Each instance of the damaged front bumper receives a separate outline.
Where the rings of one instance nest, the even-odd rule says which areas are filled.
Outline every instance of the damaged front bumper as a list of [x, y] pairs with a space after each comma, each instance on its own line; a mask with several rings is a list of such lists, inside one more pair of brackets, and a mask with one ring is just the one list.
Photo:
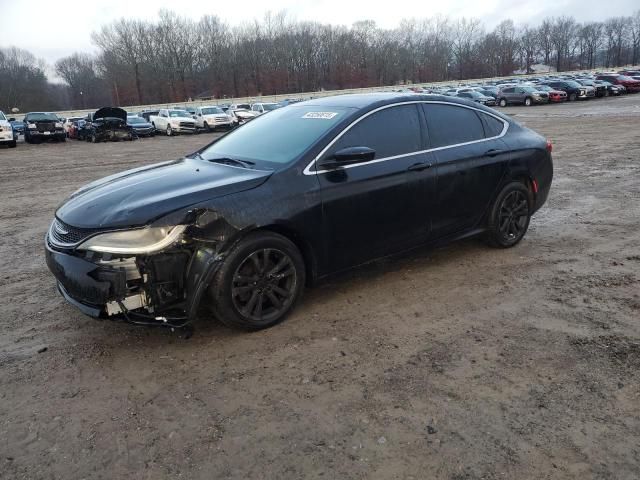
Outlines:
[[125, 256], [73, 250], [61, 250], [53, 247], [47, 238], [45, 252], [47, 265], [56, 278], [59, 291], [66, 300], [85, 314], [95, 318], [121, 320], [136, 324], [175, 327], [183, 327], [194, 319], [201, 299], [220, 262], [215, 250], [209, 246], [195, 246], [191, 249], [178, 247], [145, 256]]

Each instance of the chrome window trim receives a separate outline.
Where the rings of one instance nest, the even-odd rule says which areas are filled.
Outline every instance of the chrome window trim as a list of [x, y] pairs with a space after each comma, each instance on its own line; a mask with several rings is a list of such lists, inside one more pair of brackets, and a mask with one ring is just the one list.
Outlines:
[[478, 140], [449, 145], [411, 152], [403, 154], [376, 159], [366, 162], [342, 166], [342, 169], [346, 169], [368, 165], [390, 160], [452, 148], [483, 142], [500, 138], [504, 136], [507, 132], [509, 127], [509, 122], [496, 115], [481, 109], [466, 105], [442, 101], [423, 101], [409, 101], [396, 103], [382, 106], [375, 109], [358, 118], [342, 130], [306, 167], [302, 172], [306, 175], [316, 175], [331, 172], [336, 170], [313, 170], [312, 168], [315, 164], [336, 142], [354, 126], [361, 121], [371, 115], [379, 111], [397, 106], [416, 104], [441, 104], [465, 108], [479, 112], [490, 116], [498, 120], [503, 123], [503, 129], [499, 135]]

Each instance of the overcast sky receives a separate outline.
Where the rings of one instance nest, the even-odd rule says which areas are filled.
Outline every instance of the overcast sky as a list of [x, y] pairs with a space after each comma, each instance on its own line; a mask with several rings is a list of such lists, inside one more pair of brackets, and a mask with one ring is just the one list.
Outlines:
[[573, 15], [578, 21], [599, 20], [604, 16], [631, 15], [640, 5], [637, 0], [570, 0], [446, 0], [436, 2], [421, 0], [406, 0], [398, 2], [367, 0], [244, 0], [232, 1], [200, 0], [88, 0], [84, 1], [48, 0], [0, 0], [0, 46], [15, 45], [28, 50], [51, 64], [61, 57], [76, 51], [92, 51], [91, 33], [102, 25], [122, 17], [155, 19], [160, 8], [172, 9], [182, 15], [196, 19], [205, 14], [215, 14], [232, 25], [263, 16], [265, 12], [286, 10], [290, 18], [336, 24], [349, 25], [358, 20], [371, 19], [384, 28], [396, 27], [402, 18], [429, 17], [441, 14], [456, 18], [464, 16], [481, 18], [488, 29], [505, 19], [512, 18], [515, 22], [537, 24], [546, 15]]

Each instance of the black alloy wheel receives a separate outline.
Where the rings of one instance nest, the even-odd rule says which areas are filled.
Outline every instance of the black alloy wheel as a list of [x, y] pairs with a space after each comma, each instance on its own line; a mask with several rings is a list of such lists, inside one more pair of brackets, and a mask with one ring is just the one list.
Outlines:
[[266, 248], [252, 252], [237, 268], [232, 280], [232, 288], [231, 292], [233, 304], [242, 315], [256, 322], [269, 321], [279, 316], [292, 302], [296, 292], [297, 276], [292, 259], [282, 251], [270, 248]]
[[512, 182], [504, 187], [496, 199], [491, 209], [487, 237], [490, 244], [495, 247], [504, 248], [512, 247], [521, 241], [527, 231], [529, 225], [533, 201], [531, 193], [527, 187], [521, 182]]
[[232, 248], [224, 262], [216, 273], [209, 287], [210, 305], [214, 317], [228, 326], [247, 330], [256, 330], [268, 327], [280, 322], [291, 312], [301, 296], [305, 282], [305, 268], [303, 259], [298, 249], [290, 240], [276, 233], [265, 231], [259, 231], [249, 235]]

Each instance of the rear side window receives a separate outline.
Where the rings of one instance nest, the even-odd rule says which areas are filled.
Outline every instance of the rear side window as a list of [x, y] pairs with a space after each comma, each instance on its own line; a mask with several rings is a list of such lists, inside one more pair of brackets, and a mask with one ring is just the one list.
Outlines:
[[344, 148], [356, 146], [366, 146], [376, 151], [375, 159], [379, 159], [423, 150], [422, 143], [420, 121], [416, 105], [401, 105], [381, 110], [363, 119], [346, 132], [331, 148], [328, 152], [328, 156]]
[[504, 123], [496, 118], [486, 114], [482, 113], [478, 113], [484, 125], [485, 135], [486, 139], [487, 138], [495, 137], [501, 134], [504, 128]]
[[514, 93], [515, 89], [516, 88], [510, 87], [512, 88], [506, 88], [502, 90], [504, 94], [505, 93]]
[[424, 108], [427, 119], [428, 129], [432, 148], [454, 145], [484, 139], [485, 135], [483, 125], [476, 111], [468, 108], [451, 105], [437, 104], [426, 104]]

